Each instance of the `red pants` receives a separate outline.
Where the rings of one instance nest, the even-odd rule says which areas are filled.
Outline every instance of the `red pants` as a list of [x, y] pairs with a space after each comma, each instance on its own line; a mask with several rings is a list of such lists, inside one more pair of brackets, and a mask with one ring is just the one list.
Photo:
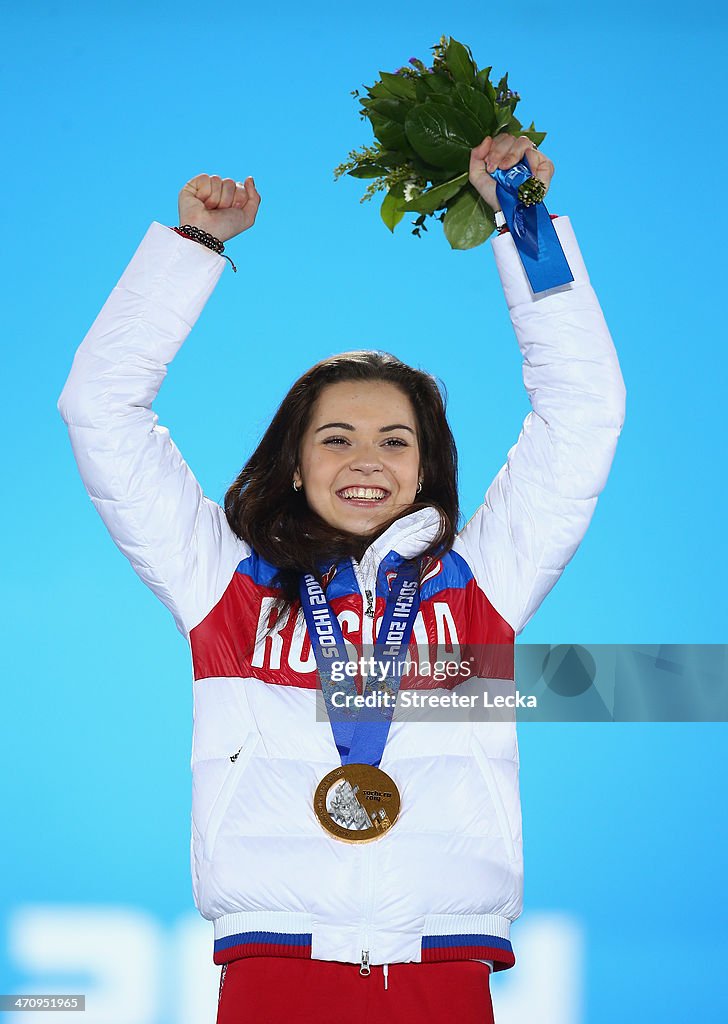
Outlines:
[[358, 965], [316, 960], [279, 957], [250, 957], [231, 962], [222, 971], [217, 1024], [355, 1024], [494, 1024], [489, 985], [489, 966], [476, 961], [447, 961], [421, 964], [413, 963], [389, 965], [386, 989], [383, 967], [373, 965], [370, 976], [360, 976]]

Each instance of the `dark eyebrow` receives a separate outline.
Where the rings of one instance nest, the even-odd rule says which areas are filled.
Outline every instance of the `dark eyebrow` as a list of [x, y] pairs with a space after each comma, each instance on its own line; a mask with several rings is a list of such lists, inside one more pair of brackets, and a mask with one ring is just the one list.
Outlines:
[[333, 428], [339, 428], [354, 431], [355, 428], [350, 424], [344, 423], [328, 423], [316, 429], [316, 433], [326, 429]]
[[[328, 423], [316, 429], [315, 433], [319, 432], [326, 429], [335, 428], [346, 429], [344, 430], [355, 431], [355, 427], [353, 425], [345, 423]], [[402, 424], [394, 424], [380, 428], [380, 433], [388, 432], [399, 429], [408, 431], [414, 435], [415, 431], [409, 426]]]
[[398, 429], [410, 431], [414, 435], [415, 431], [410, 427], [406, 425], [402, 424], [394, 424], [380, 428], [380, 433], [393, 431]]

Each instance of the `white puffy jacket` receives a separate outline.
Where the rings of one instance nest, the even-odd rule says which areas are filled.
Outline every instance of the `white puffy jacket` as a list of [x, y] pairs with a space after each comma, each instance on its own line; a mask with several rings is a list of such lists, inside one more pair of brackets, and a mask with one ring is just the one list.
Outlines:
[[[522, 906], [522, 863], [516, 727], [484, 722], [393, 722], [380, 767], [395, 779], [403, 799], [400, 817], [385, 837], [366, 844], [341, 843], [327, 834], [315, 819], [311, 798], [320, 779], [340, 763], [329, 723], [315, 720], [316, 670], [299, 607], [262, 639], [275, 596], [272, 567], [231, 532], [221, 506], [207, 498], [151, 407], [169, 364], [192, 328], [227, 263], [222, 257], [154, 222], [80, 347], [58, 403], [87, 491], [115, 541], [140, 577], [168, 607], [191, 648], [194, 685], [192, 864], [194, 898], [202, 915], [214, 922], [216, 964], [247, 955], [303, 956], [336, 961], [382, 963], [451, 959], [491, 959], [498, 970], [514, 964], [509, 928]], [[624, 389], [616, 354], [567, 217], [554, 222], [574, 276], [572, 285], [533, 297], [510, 235], [495, 237], [493, 248], [523, 361], [523, 376], [533, 409], [482, 505], [457, 537], [454, 548], [427, 573], [414, 634], [419, 643], [494, 643], [511, 656], [515, 636], [538, 608], [581, 542], [607, 477], [624, 416]], [[327, 595], [347, 638], [369, 644], [385, 605], [388, 569], [425, 548], [438, 525], [432, 509], [402, 518], [371, 546], [361, 563], [342, 563], [328, 583]], [[495, 665], [492, 676], [510, 675]]]

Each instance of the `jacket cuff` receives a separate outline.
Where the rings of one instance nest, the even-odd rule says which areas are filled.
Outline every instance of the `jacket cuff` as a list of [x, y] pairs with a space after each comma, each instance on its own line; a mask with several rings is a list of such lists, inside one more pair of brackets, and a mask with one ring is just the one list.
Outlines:
[[556, 292], [568, 291], [590, 283], [587, 271], [569, 218], [565, 216], [560, 216], [552, 221], [572, 273], [574, 278], [573, 282], [551, 290], [534, 294], [531, 288], [512, 236], [509, 232], [496, 236], [491, 243], [494, 251], [497, 266], [509, 310], [523, 303], [533, 303]]

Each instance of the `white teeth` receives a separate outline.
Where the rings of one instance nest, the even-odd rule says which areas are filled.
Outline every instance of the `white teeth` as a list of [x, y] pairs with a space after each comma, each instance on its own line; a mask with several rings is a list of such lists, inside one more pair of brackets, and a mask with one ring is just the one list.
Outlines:
[[340, 493], [343, 498], [359, 499], [366, 500], [381, 500], [387, 496], [387, 492], [379, 488], [369, 488], [360, 487], [356, 488], [350, 488], [346, 489]]

